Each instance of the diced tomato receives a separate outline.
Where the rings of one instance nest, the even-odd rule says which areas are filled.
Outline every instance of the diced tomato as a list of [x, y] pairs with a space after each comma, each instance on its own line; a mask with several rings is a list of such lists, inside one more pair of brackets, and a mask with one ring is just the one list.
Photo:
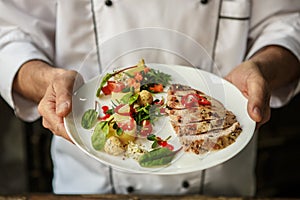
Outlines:
[[102, 110], [104, 114], [105, 113], [106, 115], [106, 113], [109, 109], [109, 107], [107, 106], [102, 106]]
[[168, 144], [167, 141], [166, 141], [160, 140], [162, 141], [158, 141], [158, 144], [163, 147], [164, 147]]
[[100, 120], [104, 120], [108, 119], [111, 115], [109, 114], [105, 114], [104, 116], [100, 118]]
[[140, 135], [145, 137], [150, 134], [152, 133], [153, 129], [153, 127], [150, 121], [148, 120], [143, 120], [141, 125], [142, 125], [140, 132]]
[[156, 93], [163, 92], [163, 85], [161, 84], [155, 84], [154, 86], [149, 88], [151, 91]]
[[197, 94], [188, 94], [184, 96], [183, 96], [181, 100], [182, 105], [187, 108], [188, 108], [201, 105], [211, 105], [211, 102], [209, 101], [205, 98]]
[[159, 137], [157, 137], [158, 146], [159, 145], [162, 147], [169, 148], [167, 149], [173, 150], [174, 148], [174, 146], [168, 143], [167, 140], [163, 140]]
[[209, 101], [205, 98], [199, 95], [198, 94], [199, 99], [199, 101], [198, 99], [199, 104], [204, 105], [211, 105], [211, 102]]
[[113, 90], [114, 90], [115, 86], [115, 81], [107, 81], [107, 82], [106, 86], [102, 87], [102, 89], [101, 89], [104, 94], [106, 95], [110, 95]]

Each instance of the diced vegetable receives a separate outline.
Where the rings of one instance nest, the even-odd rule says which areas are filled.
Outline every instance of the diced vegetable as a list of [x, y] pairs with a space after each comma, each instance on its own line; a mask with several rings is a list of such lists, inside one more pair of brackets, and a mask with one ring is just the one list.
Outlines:
[[115, 87], [115, 82], [113, 81], [107, 81], [107, 85], [103, 87], [101, 88], [103, 89], [101, 89], [104, 94], [106, 95], [110, 95], [114, 89]]
[[156, 93], [163, 92], [163, 85], [161, 84], [154, 84], [154, 86], [150, 87], [149, 86], [150, 91]]

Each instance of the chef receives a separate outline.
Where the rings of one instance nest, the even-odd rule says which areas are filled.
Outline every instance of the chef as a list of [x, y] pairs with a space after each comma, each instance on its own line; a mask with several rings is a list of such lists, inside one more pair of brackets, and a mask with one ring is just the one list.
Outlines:
[[27, 0], [0, 1], [0, 70], [1, 78], [0, 89], [1, 95], [15, 111], [16, 116], [30, 122], [42, 117], [44, 126], [54, 133], [51, 151], [54, 167], [53, 189], [55, 193], [74, 194], [117, 193], [166, 194], [193, 194], [243, 196], [251, 196], [255, 194], [255, 136], [242, 152], [227, 162], [205, 170], [183, 174], [161, 176], [152, 174], [146, 175], [117, 171], [91, 158], [70, 142], [63, 125], [63, 118], [72, 110], [71, 96], [74, 84], [80, 77], [86, 81], [116, 66], [126, 66], [134, 64], [142, 57], [149, 63], [179, 64], [203, 69], [225, 78], [238, 87], [248, 100], [248, 113], [253, 120], [259, 123], [264, 123], [270, 118], [269, 107], [277, 107], [286, 104], [299, 90], [300, 28], [300, 0], [124, 0], [49, 0], [45, 1]]

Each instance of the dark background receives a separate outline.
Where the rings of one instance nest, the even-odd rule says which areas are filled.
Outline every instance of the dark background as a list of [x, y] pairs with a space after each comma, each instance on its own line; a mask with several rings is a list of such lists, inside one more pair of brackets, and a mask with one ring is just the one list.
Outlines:
[[[0, 97], [0, 194], [22, 194], [30, 192], [47, 193], [51, 192], [52, 166], [51, 160], [49, 157], [49, 151], [51, 136], [50, 132], [42, 128], [40, 120], [33, 123], [25, 123], [15, 118], [13, 112], [4, 101]], [[257, 197], [300, 197], [300, 144], [300, 118], [298, 114], [300, 111], [300, 94], [291, 101], [289, 105], [279, 109], [273, 109], [271, 120], [260, 129], [258, 146], [257, 175]]]

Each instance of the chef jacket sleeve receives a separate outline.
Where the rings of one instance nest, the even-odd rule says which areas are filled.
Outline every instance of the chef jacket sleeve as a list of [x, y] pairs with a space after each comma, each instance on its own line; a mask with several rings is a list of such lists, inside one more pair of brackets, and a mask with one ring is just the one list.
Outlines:
[[[274, 5], [274, 1], [266, 0], [264, 1], [253, 1], [252, 16], [253, 14], [250, 30], [251, 45], [246, 60], [252, 56], [258, 51], [263, 48], [270, 45], [277, 45], [283, 47], [287, 49], [297, 57], [300, 62], [300, 6], [299, 1], [293, 1], [289, 0], [283, 1], [277, 1], [279, 5]], [[279, 107], [285, 105], [293, 97], [300, 91], [300, 80], [293, 82], [288, 85], [273, 92], [271, 98], [271, 107]]]
[[16, 115], [23, 120], [28, 121], [35, 121], [39, 116], [36, 103], [26, 99], [12, 90], [13, 80], [20, 67], [26, 62], [32, 60], [42, 60], [51, 64], [51, 61], [53, 57], [55, 22], [55, 5], [54, 1], [14, 0], [7, 1], [0, 1], [0, 72], [1, 76], [0, 89], [0, 94], [15, 111]]

